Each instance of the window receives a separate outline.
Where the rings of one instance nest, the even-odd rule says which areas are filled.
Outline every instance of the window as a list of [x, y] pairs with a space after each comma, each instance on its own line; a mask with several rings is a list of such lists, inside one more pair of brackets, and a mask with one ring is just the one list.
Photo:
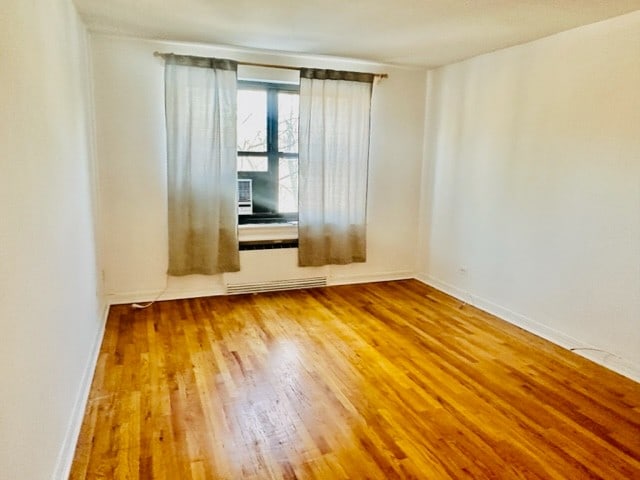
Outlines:
[[256, 82], [238, 81], [237, 127], [238, 143], [238, 179], [252, 179], [253, 206], [251, 215], [239, 215], [239, 224], [256, 223], [279, 223], [297, 221], [298, 213], [298, 133], [299, 89], [298, 85]]

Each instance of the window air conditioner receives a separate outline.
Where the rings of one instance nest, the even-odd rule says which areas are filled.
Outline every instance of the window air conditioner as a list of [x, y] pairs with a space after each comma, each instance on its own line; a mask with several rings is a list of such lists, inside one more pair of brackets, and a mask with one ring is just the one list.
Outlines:
[[238, 179], [238, 215], [251, 215], [253, 212], [252, 189], [252, 179]]

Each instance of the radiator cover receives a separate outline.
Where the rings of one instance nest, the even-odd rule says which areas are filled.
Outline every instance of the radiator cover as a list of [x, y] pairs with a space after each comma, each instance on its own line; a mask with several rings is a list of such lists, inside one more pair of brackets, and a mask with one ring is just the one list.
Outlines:
[[230, 284], [226, 285], [227, 294], [240, 294], [290, 290], [321, 287], [327, 286], [327, 277], [311, 277], [306, 278], [279, 280], [262, 282]]

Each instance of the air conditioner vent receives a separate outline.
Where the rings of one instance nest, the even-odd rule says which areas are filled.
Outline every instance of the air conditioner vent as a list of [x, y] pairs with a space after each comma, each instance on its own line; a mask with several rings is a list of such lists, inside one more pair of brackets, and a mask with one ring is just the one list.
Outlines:
[[231, 284], [227, 284], [227, 294], [236, 294], [255, 293], [277, 291], [322, 287], [327, 286], [327, 281], [326, 277], [310, 277], [312, 278], [291, 279], [251, 283]]

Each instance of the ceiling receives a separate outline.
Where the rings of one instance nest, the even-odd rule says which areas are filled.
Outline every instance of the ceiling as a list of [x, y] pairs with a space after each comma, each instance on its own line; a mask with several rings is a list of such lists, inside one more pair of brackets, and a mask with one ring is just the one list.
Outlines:
[[533, 40], [582, 25], [592, 23], [640, 9], [640, 0], [302, 0], [74, 0], [83, 21], [93, 31], [152, 39], [194, 42], [363, 59], [386, 63], [432, 67], [450, 63], [484, 53]]

